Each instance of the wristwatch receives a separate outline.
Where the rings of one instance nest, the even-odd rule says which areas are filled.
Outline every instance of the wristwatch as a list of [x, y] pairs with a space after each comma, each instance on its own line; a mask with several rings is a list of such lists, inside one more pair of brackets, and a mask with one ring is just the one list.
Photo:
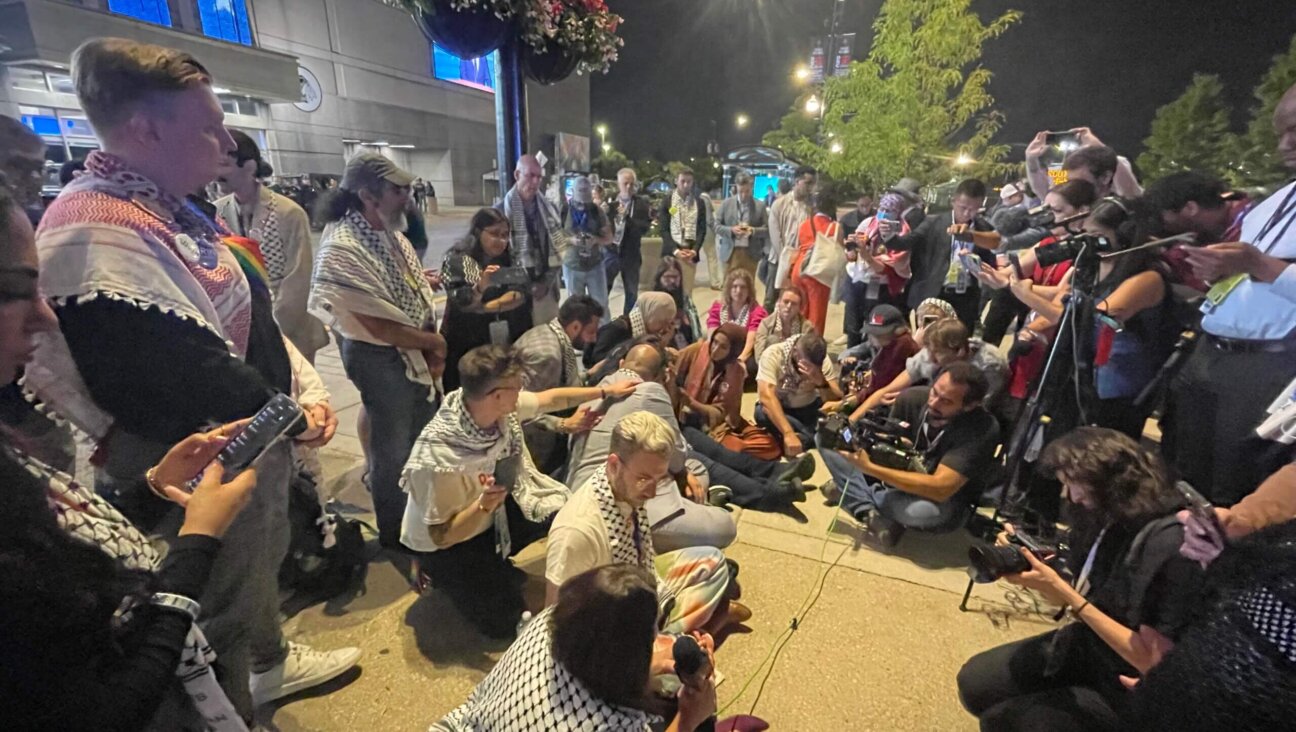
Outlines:
[[194, 623], [202, 610], [198, 602], [186, 596], [171, 593], [159, 592], [153, 594], [150, 599], [150, 604], [161, 609], [180, 613], [186, 615]]

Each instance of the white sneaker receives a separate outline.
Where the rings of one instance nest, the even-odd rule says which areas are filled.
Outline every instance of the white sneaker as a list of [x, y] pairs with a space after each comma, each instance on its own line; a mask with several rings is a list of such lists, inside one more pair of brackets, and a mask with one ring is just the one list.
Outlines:
[[334, 679], [355, 665], [361, 656], [361, 650], [353, 647], [339, 649], [329, 652], [317, 651], [306, 645], [288, 642], [288, 656], [281, 664], [265, 672], [252, 673], [250, 677], [250, 688], [255, 707], [318, 685]]

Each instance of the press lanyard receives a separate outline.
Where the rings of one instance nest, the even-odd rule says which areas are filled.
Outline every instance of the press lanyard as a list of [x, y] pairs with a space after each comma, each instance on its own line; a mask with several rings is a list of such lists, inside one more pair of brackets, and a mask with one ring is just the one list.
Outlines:
[[1098, 550], [1101, 542], [1108, 528], [1104, 527], [1097, 537], [1077, 578], [1073, 586], [1081, 596], [1086, 596], [1090, 588], [1088, 580], [1095, 562]]
[[1268, 235], [1279, 223], [1283, 223], [1282, 227], [1274, 238], [1262, 249], [1262, 253], [1267, 254], [1286, 234], [1296, 216], [1296, 184], [1293, 184], [1281, 203], [1258, 233], [1254, 244], [1258, 249], [1261, 243], [1265, 241]]

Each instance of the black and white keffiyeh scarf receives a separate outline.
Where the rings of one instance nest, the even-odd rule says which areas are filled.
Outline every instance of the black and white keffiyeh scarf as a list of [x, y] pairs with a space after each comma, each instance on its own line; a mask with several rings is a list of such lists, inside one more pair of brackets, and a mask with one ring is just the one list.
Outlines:
[[783, 370], [777, 390], [782, 393], [791, 393], [797, 391], [803, 379], [798, 367], [796, 355], [798, 342], [801, 337], [799, 333], [777, 345], [785, 350], [782, 357], [783, 363]]
[[680, 247], [687, 241], [694, 241], [694, 246], [700, 246], [701, 242], [695, 241], [697, 236], [697, 224], [700, 205], [700, 201], [694, 196], [685, 201], [676, 190], [672, 192], [670, 209], [671, 217], [671, 235]]
[[555, 336], [563, 356], [563, 364], [560, 384], [565, 386], [573, 382], [573, 377], [579, 374], [579, 364], [576, 352], [570, 339], [563, 328], [559, 320], [556, 318], [548, 322], [548, 327]]
[[[401, 485], [408, 493], [410, 481], [430, 481], [435, 474], [457, 473], [493, 475], [498, 461], [517, 457], [520, 461], [516, 484], [511, 494], [528, 521], [538, 522], [560, 509], [570, 495], [566, 486], [540, 473], [534, 466], [526, 449], [522, 430], [516, 414], [509, 414], [499, 422], [486, 428], [478, 427], [468, 412], [462, 389], [447, 394], [439, 410], [417, 438], [402, 474]], [[511, 546], [505, 510], [494, 513], [498, 549], [502, 556], [508, 556]]]
[[277, 205], [274, 194], [262, 186], [258, 186], [258, 204], [264, 211], [262, 216], [260, 210], [255, 214], [245, 235], [258, 242], [265, 262], [269, 281], [272, 291], [276, 292], [286, 273], [287, 263], [279, 227]]
[[752, 308], [752, 304], [749, 301], [738, 313], [736, 317], [731, 315], [731, 306], [728, 302], [721, 308], [720, 315], [721, 325], [732, 322], [745, 328], [748, 324]]
[[596, 697], [554, 657], [552, 646], [553, 610], [551, 606], [537, 615], [526, 627], [494, 668], [474, 690], [465, 703], [430, 728], [430, 732], [645, 732], [660, 718], [644, 711], [612, 705]]
[[601, 516], [606, 529], [613, 562], [635, 565], [650, 570], [654, 570], [655, 551], [653, 546], [647, 509], [641, 506], [633, 511], [628, 520], [619, 507], [611, 487], [606, 465], [598, 467], [586, 484], [586, 489], [592, 490], [598, 501]]
[[[46, 487], [46, 500], [60, 528], [77, 539], [100, 549], [130, 570], [154, 572], [161, 566], [161, 555], [151, 542], [115, 508], [95, 492], [82, 486], [72, 477], [50, 467], [19, 451], [5, 449], [9, 456]], [[180, 679], [187, 697], [212, 732], [246, 732], [247, 728], [220, 686], [213, 668], [217, 656], [197, 624], [191, 624], [175, 673]], [[114, 627], [125, 627], [138, 606], [135, 598], [128, 598], [113, 617]]]

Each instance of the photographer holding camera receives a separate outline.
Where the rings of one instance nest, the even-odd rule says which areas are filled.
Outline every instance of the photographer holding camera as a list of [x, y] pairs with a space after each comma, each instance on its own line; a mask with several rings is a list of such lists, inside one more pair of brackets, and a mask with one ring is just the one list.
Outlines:
[[[1119, 728], [1129, 709], [1129, 694], [1118, 678], [1143, 673], [1156, 663], [1162, 650], [1149, 628], [1174, 641], [1197, 606], [1201, 570], [1178, 553], [1184, 531], [1174, 514], [1181, 503], [1161, 462], [1127, 436], [1106, 428], [1080, 427], [1047, 446], [1042, 463], [1062, 481], [1072, 511], [1069, 550], [1064, 552], [1065, 574], [1026, 549], [1019, 550], [1028, 565], [976, 566], [986, 580], [999, 577], [1037, 592], [1079, 621], [1042, 635], [1010, 643], [976, 655], [965, 664], [958, 676], [959, 695], [965, 708], [980, 719], [982, 730], [1102, 730]], [[1008, 535], [1000, 534], [1000, 545], [1008, 545]]]
[[[867, 526], [870, 536], [884, 547], [895, 545], [905, 528], [945, 532], [963, 526], [984, 486], [981, 478], [990, 468], [999, 439], [998, 421], [982, 406], [989, 386], [982, 370], [962, 360], [943, 368], [930, 389], [910, 389], [896, 401], [891, 411], [891, 422], [905, 431], [904, 437], [912, 448], [909, 469], [885, 467], [876, 461], [883, 458], [874, 448], [848, 452], [828, 449], [839, 442], [821, 433], [816, 438], [822, 456], [836, 484], [821, 488], [829, 502], [842, 501], [842, 507]], [[851, 434], [841, 433], [844, 442], [857, 446], [860, 441], [852, 430]]]

